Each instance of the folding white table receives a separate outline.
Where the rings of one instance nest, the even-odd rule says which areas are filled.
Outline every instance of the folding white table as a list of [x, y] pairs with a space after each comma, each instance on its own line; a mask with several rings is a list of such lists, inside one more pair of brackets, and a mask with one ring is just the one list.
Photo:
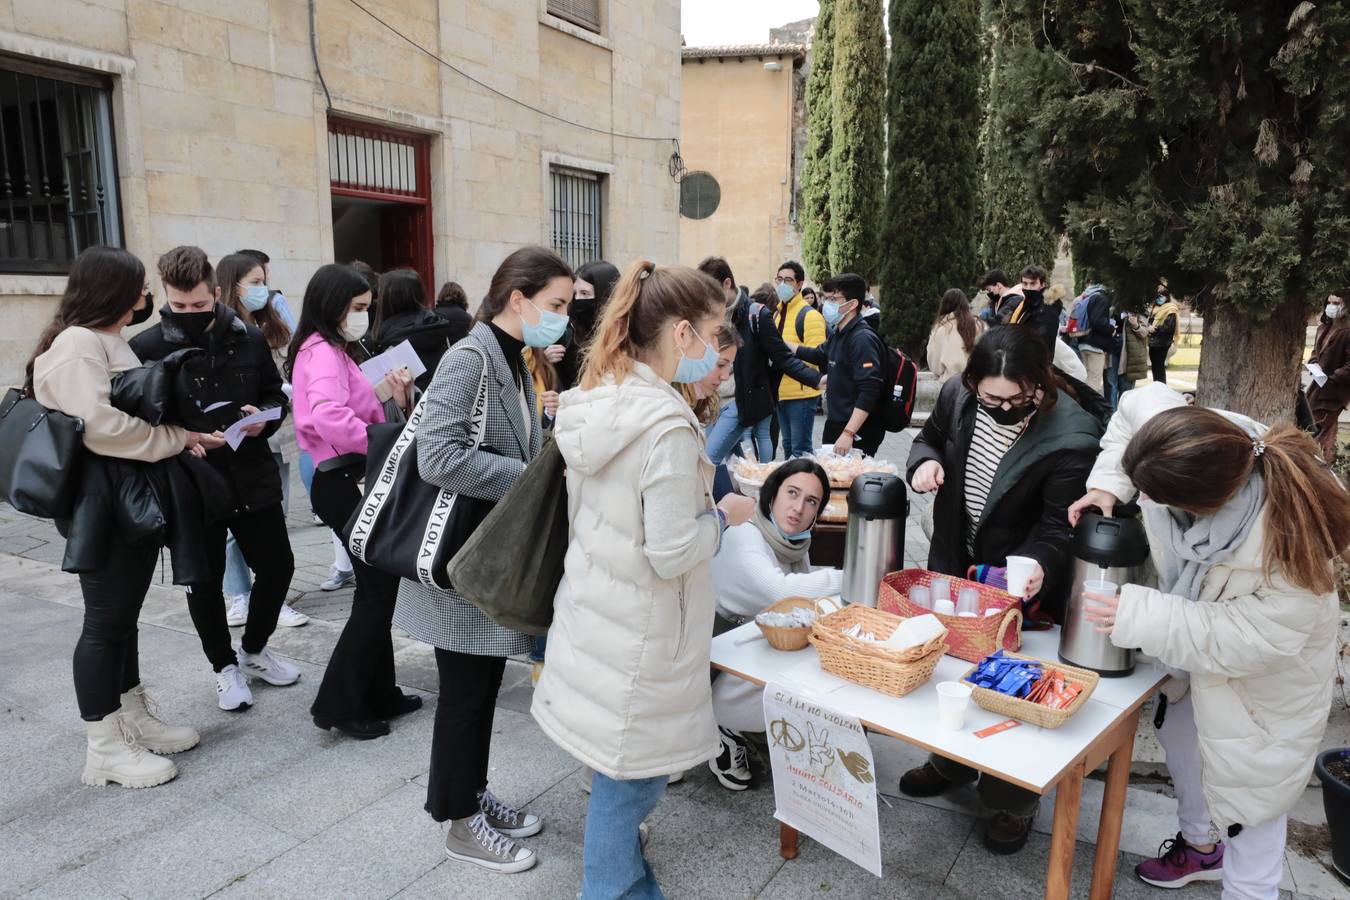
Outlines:
[[[763, 640], [736, 643], [760, 633], [753, 621], [713, 639], [711, 659], [715, 667], [756, 683], [781, 682], [857, 719], [869, 730], [886, 734], [1041, 794], [1056, 790], [1052, 836], [1044, 895], [1047, 900], [1068, 900], [1084, 775], [1108, 761], [1090, 894], [1091, 900], [1107, 900], [1112, 896], [1134, 737], [1143, 703], [1167, 677], [1164, 669], [1154, 661], [1141, 661], [1129, 677], [1101, 679], [1088, 701], [1057, 730], [1026, 724], [982, 739], [972, 733], [1006, 719], [972, 704], [962, 731], [947, 731], [938, 724], [936, 683], [961, 678], [973, 664], [951, 656], [943, 656], [929, 682], [904, 697], [894, 698], [823, 672], [813, 646], [797, 652], [776, 651]], [[1057, 661], [1059, 630], [1024, 632], [1021, 653], [1052, 662]], [[797, 856], [797, 831], [780, 823], [780, 854], [788, 860]]]

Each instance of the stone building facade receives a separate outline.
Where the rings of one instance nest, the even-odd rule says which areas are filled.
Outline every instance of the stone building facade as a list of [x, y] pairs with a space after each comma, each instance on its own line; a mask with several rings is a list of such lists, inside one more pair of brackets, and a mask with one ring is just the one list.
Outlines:
[[324, 262], [362, 257], [380, 269], [409, 264], [422, 272], [430, 293], [445, 280], [458, 280], [476, 302], [500, 259], [523, 243], [554, 245], [576, 262], [602, 255], [621, 265], [640, 257], [669, 260], [678, 255], [678, 189], [667, 166], [680, 128], [680, 3], [676, 0], [0, 0], [0, 301], [8, 325], [0, 335], [0, 383], [13, 383], [63, 288], [65, 266], [79, 247], [100, 241], [125, 246], [152, 267], [159, 253], [179, 243], [200, 244], [213, 259], [244, 246], [262, 249], [273, 257], [271, 281], [298, 302], [310, 273]]

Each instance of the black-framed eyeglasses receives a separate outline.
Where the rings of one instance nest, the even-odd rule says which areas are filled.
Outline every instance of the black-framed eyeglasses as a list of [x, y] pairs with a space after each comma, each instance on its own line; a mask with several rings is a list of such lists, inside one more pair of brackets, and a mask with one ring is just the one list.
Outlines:
[[795, 278], [790, 276], [786, 277], [782, 276], [775, 276], [775, 284], [783, 284], [796, 285], [797, 282]]
[[978, 403], [987, 409], [1001, 409], [1010, 410], [1024, 407], [1034, 402], [1035, 398], [1034, 392], [1026, 392], [1010, 398], [1000, 398], [987, 395], [982, 392], [977, 392], [976, 397]]

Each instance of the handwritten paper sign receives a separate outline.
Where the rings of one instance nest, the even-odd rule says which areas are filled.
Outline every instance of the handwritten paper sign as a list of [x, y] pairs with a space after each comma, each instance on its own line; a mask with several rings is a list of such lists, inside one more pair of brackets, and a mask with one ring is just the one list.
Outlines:
[[409, 341], [405, 340], [399, 344], [361, 364], [359, 368], [370, 384], [375, 385], [391, 371], [404, 367], [409, 369], [414, 379], [428, 371]]
[[875, 770], [871, 750], [860, 722], [784, 685], [770, 681], [764, 689], [763, 700], [776, 802], [775, 817], [881, 878], [882, 873]]

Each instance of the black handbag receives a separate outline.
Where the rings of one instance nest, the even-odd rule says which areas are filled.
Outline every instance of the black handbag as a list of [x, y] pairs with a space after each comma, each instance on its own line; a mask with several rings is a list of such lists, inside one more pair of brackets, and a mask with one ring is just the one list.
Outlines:
[[[379, 570], [441, 590], [451, 588], [446, 569], [451, 558], [492, 509], [493, 502], [461, 495], [423, 480], [419, 473], [415, 443], [417, 426], [425, 411], [426, 393], [415, 406], [406, 423], [368, 426], [365, 496], [348, 523], [348, 549], [353, 557]], [[483, 373], [472, 410], [471, 427], [474, 449], [488, 450], [481, 445], [486, 418], [490, 366], [484, 357]]]
[[70, 516], [79, 482], [79, 464], [82, 456], [84, 424], [82, 420], [45, 407], [19, 389], [11, 387], [0, 404], [0, 494], [18, 511], [39, 517], [64, 519]]
[[[529, 635], [545, 636], [552, 621], [554, 598], [563, 574], [564, 560], [569, 542], [569, 525], [564, 461], [555, 442], [550, 440], [502, 499], [450, 561], [448, 571], [457, 592], [500, 626]], [[525, 559], [531, 560], [529, 565], [520, 564]]]

